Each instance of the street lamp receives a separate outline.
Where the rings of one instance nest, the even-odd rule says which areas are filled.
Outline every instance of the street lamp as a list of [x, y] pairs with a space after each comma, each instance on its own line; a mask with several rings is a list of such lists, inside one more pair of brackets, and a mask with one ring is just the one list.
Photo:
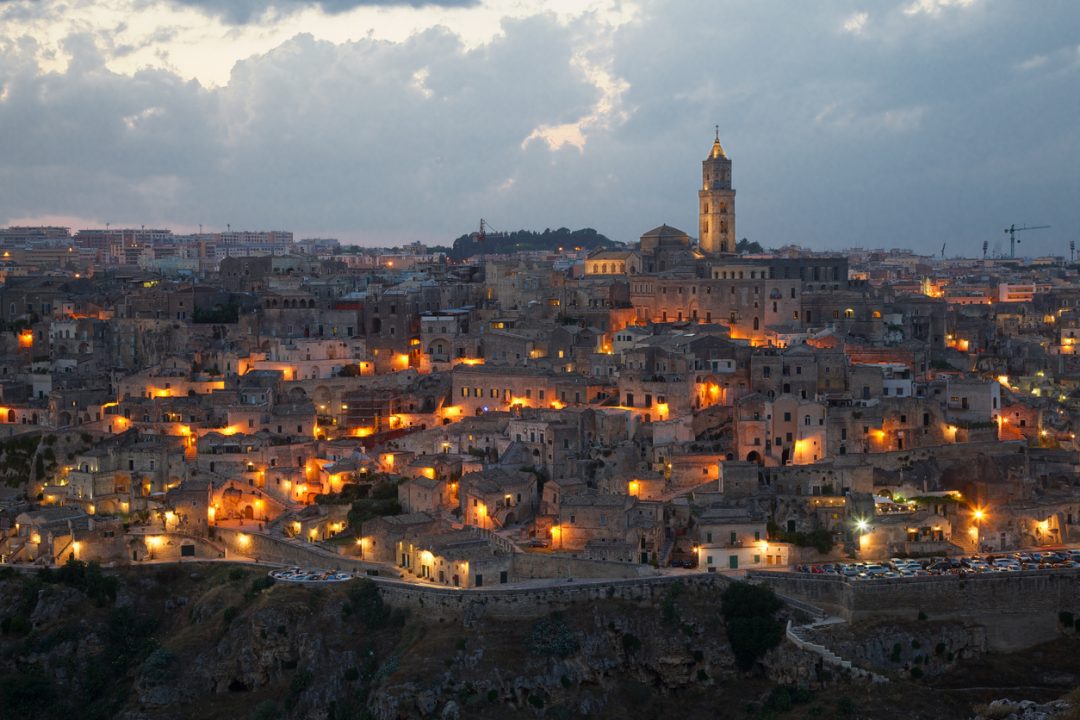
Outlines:
[[866, 537], [870, 527], [868, 518], [860, 517], [855, 519], [854, 527], [855, 526], [857, 542], [857, 551], [861, 554]]
[[972, 518], [974, 523], [976, 552], [981, 552], [981, 526], [982, 522], [986, 517], [986, 512], [981, 508], [975, 508], [972, 513]]

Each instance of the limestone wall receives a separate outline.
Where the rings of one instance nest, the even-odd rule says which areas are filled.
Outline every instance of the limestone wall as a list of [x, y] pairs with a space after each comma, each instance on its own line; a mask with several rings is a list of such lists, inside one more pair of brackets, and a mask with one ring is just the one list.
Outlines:
[[850, 620], [850, 600], [849, 589], [850, 583], [836, 576], [815, 575], [785, 572], [752, 571], [747, 574], [747, 579], [756, 582], [764, 582], [780, 595], [809, 603], [830, 613]]
[[990, 648], [1005, 650], [1027, 647], [1053, 638], [1058, 634], [1058, 613], [1065, 610], [1080, 615], [1080, 568], [969, 575], [963, 578], [955, 576], [901, 578], [854, 582], [833, 576], [819, 576], [787, 573], [755, 572], [750, 574], [751, 579], [767, 583], [779, 593], [818, 605], [853, 622], [882, 619], [917, 620], [921, 611], [928, 619], [962, 621], [985, 625]]
[[559, 554], [531, 553], [518, 553], [513, 556], [512, 570], [515, 581], [539, 578], [609, 578], [613, 579], [651, 577], [659, 575], [658, 571], [650, 565], [574, 558]]
[[390, 575], [395, 577], [399, 574], [392, 566], [363, 562], [355, 558], [337, 554], [311, 544], [272, 537], [256, 533], [247, 533], [234, 529], [216, 527], [214, 531], [216, 540], [227, 548], [227, 557], [256, 557], [265, 562], [273, 564], [294, 565], [310, 569], [335, 569], [363, 573], [370, 571], [378, 571], [380, 575]]
[[594, 582], [573, 582], [553, 580], [550, 585], [528, 587], [477, 589], [463, 590], [374, 578], [384, 599], [388, 604], [423, 613], [425, 617], [464, 622], [468, 625], [482, 617], [514, 619], [543, 616], [551, 612], [582, 603], [600, 603], [617, 599], [644, 605], [655, 605], [676, 581], [690, 587], [716, 592], [719, 607], [719, 594], [731, 579], [721, 575], [674, 576]]

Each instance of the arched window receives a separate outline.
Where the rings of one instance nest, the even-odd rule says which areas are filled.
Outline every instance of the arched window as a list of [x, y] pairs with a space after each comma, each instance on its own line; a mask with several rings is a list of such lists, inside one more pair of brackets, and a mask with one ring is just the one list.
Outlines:
[[848, 319], [852, 319], [854, 316], [854, 311], [852, 308], [848, 308], [844, 310], [844, 317]]
[[807, 415], [804, 416], [804, 425], [806, 426], [810, 426], [811, 424], [811, 416], [807, 414]]

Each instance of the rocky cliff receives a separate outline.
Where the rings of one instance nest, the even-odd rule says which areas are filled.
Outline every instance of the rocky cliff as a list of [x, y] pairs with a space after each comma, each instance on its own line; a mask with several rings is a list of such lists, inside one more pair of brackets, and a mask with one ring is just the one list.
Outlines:
[[[274, 585], [256, 568], [208, 564], [133, 568], [110, 574], [89, 569], [54, 571], [45, 576], [0, 570], [0, 705], [2, 717], [243, 720], [281, 718], [308, 720], [431, 718], [668, 718], [674, 713], [712, 717], [964, 717], [970, 701], [938, 703], [940, 714], [905, 714], [898, 703], [875, 706], [878, 697], [904, 697], [912, 689], [899, 677], [895, 687], [867, 691], [785, 643], [769, 653], [748, 673], [737, 669], [714, 589], [680, 588], [651, 608], [616, 600], [591, 603], [538, 618], [482, 620], [470, 627], [388, 607], [372, 582], [356, 581], [332, 589]], [[951, 642], [947, 629], [919, 642]], [[876, 659], [895, 641], [890, 640], [868, 654]]]

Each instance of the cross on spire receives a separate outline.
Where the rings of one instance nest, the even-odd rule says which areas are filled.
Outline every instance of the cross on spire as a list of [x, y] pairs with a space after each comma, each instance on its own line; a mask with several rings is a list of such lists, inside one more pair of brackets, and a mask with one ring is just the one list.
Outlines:
[[715, 125], [715, 138], [718, 142], [719, 139], [719, 124]]

